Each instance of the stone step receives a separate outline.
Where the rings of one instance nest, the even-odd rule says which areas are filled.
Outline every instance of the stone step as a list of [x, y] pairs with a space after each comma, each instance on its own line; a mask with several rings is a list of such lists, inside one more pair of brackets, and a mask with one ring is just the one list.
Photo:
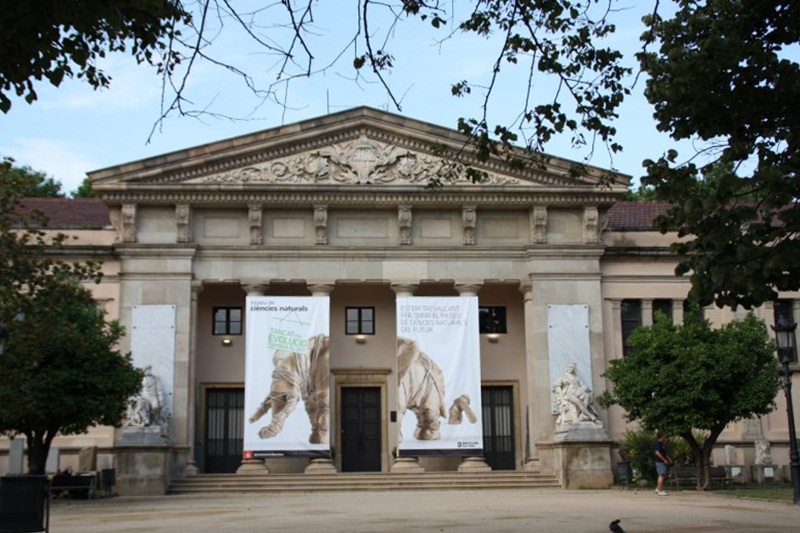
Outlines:
[[445, 490], [462, 489], [466, 490], [524, 488], [559, 488], [560, 484], [555, 476], [537, 473], [508, 471], [481, 473], [436, 472], [420, 474], [390, 473], [285, 474], [249, 475], [225, 474], [202, 474], [173, 481], [168, 490], [169, 494], [209, 493], [218, 492], [313, 492], [336, 491], [385, 490]]

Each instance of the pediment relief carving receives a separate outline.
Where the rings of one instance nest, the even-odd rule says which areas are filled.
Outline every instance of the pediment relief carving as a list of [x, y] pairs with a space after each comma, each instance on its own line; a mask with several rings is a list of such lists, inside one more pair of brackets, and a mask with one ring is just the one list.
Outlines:
[[[444, 158], [418, 152], [392, 144], [376, 141], [363, 135], [356, 139], [331, 145], [316, 150], [246, 166], [189, 181], [195, 183], [234, 184], [328, 184], [356, 185], [361, 184], [390, 185], [425, 185], [434, 176], [464, 184], [468, 183], [464, 165]], [[538, 185], [532, 182], [489, 171], [485, 185]]]

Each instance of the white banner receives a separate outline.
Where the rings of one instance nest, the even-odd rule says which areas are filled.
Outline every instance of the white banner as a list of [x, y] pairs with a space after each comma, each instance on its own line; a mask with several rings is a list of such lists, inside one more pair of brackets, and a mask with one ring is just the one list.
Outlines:
[[482, 422], [478, 306], [478, 297], [410, 297], [397, 299], [398, 441], [399, 456], [435, 455], [474, 455], [482, 452]]
[[330, 453], [329, 436], [330, 373], [329, 354], [329, 297], [284, 297], [258, 296], [246, 298], [246, 355], [244, 457], [295, 456], [328, 457]]

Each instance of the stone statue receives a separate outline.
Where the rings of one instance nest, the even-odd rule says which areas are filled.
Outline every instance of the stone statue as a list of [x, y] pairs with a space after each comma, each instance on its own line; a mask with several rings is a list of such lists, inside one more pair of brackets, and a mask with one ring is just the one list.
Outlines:
[[465, 414], [470, 423], [477, 423], [477, 417], [470, 406], [470, 399], [467, 394], [463, 394], [455, 399], [449, 411], [449, 415], [448, 424], [461, 424]]
[[555, 393], [558, 412], [556, 423], [557, 428], [579, 422], [599, 422], [598, 416], [593, 406], [593, 401], [590, 388], [582, 382], [577, 373], [577, 367], [575, 363], [570, 363], [559, 378], [555, 381], [553, 389]]
[[142, 385], [140, 393], [136, 396], [132, 397], [129, 401], [126, 425], [132, 427], [167, 426], [167, 416], [164, 391], [159, 378], [152, 373], [152, 367], [148, 365], [144, 368], [145, 374], [142, 380]]
[[762, 438], [754, 441], [755, 451], [755, 465], [761, 465], [768, 466], [773, 464], [773, 460], [771, 454], [771, 449], [770, 442]]
[[415, 413], [417, 422], [413, 438], [422, 441], [439, 440], [441, 436], [440, 429], [441, 419], [447, 416], [445, 404], [445, 385], [443, 372], [432, 358], [422, 351], [414, 340], [398, 337], [397, 342], [398, 372], [398, 410], [397, 414], [398, 442], [403, 442], [402, 425], [403, 419], [407, 411]]

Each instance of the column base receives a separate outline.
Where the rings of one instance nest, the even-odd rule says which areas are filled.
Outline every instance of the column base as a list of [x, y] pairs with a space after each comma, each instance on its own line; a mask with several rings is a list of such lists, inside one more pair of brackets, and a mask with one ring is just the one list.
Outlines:
[[195, 461], [191, 460], [193, 461], [188, 461], [186, 466], [185, 469], [185, 475], [188, 476], [194, 476], [200, 474], [199, 469], [196, 464]]
[[242, 461], [242, 463], [236, 472], [236, 474], [243, 475], [267, 475], [271, 472], [262, 459], [247, 459]]
[[304, 473], [309, 474], [334, 474], [339, 473], [333, 463], [332, 459], [328, 458], [315, 458], [310, 461], [309, 465], [305, 468]]
[[425, 469], [420, 465], [418, 457], [403, 457], [395, 459], [395, 460], [391, 468], [391, 472], [406, 473], [424, 473]]
[[528, 472], [541, 472], [541, 466], [539, 458], [528, 458], [523, 465], [522, 470]]
[[470, 457], [464, 457], [457, 470], [460, 472], [466, 472], [470, 473], [479, 472], [491, 472], [492, 470], [490, 466], [485, 461], [483, 457], [475, 456]]

